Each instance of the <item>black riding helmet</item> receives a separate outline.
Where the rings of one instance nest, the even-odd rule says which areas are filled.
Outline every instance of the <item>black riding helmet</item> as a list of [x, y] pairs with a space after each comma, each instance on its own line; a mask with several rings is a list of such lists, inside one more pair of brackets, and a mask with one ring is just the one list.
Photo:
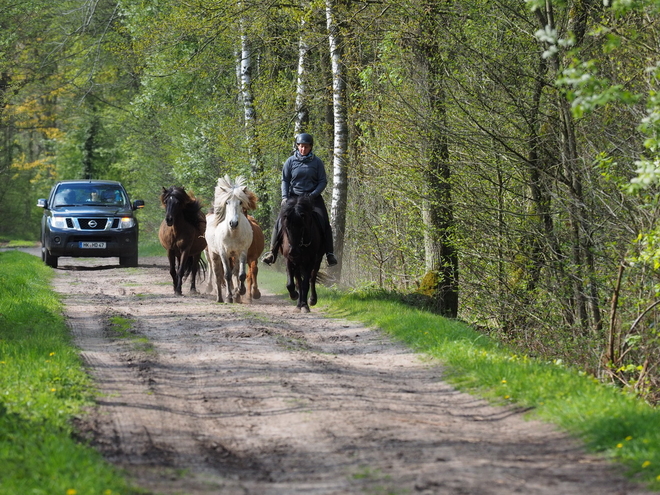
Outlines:
[[297, 145], [302, 144], [309, 144], [311, 148], [312, 146], [313, 148], [314, 141], [312, 135], [311, 135], [307, 133], [301, 133], [296, 136], [295, 144]]

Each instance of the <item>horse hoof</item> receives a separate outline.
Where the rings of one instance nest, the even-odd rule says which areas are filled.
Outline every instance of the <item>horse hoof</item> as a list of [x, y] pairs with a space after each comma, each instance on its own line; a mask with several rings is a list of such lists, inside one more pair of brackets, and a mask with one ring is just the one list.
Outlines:
[[196, 289], [192, 288], [191, 287], [190, 294], [199, 294], [199, 293]]
[[252, 291], [252, 298], [255, 299], [260, 299], [261, 295], [260, 291], [256, 290], [254, 291]]
[[309, 305], [312, 306], [316, 305], [317, 301], [317, 299], [316, 298], [312, 298], [311, 300], [310, 298]]
[[300, 308], [301, 312], [306, 313], [310, 313], [310, 308], [306, 305], [304, 305], [304, 306]]

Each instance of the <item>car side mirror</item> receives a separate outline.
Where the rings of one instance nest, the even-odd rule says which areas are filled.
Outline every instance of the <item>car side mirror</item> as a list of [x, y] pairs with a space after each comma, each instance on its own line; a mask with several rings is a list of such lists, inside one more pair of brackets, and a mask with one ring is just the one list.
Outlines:
[[133, 203], [132, 208], [133, 210], [137, 210], [143, 208], [145, 205], [144, 200], [135, 200]]
[[48, 203], [46, 199], [38, 199], [37, 202], [37, 207], [48, 209]]

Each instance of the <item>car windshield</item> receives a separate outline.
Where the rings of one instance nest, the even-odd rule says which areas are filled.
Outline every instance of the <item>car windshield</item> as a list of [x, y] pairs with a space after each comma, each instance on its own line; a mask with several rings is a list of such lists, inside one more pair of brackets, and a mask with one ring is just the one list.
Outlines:
[[78, 185], [62, 184], [57, 190], [54, 196], [53, 204], [55, 207], [70, 206], [98, 205], [117, 206], [124, 206], [128, 204], [128, 199], [125, 195], [122, 188], [112, 185], [84, 184]]

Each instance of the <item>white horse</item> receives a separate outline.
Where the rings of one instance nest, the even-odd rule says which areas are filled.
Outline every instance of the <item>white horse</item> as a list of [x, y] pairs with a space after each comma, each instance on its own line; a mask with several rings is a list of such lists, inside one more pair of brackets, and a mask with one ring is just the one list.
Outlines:
[[[253, 229], [247, 217], [247, 211], [257, 209], [257, 196], [247, 188], [245, 178], [239, 175], [234, 182], [226, 174], [224, 178], [219, 178], [215, 191], [213, 214], [207, 217], [206, 235], [211, 267], [215, 277], [217, 293], [217, 302], [223, 302], [222, 290], [223, 280], [227, 291], [227, 301], [231, 302], [246, 292], [245, 281], [247, 274], [247, 253], [253, 240]], [[234, 295], [232, 284], [232, 275], [234, 271], [232, 264], [232, 257], [237, 263], [238, 280]]]

